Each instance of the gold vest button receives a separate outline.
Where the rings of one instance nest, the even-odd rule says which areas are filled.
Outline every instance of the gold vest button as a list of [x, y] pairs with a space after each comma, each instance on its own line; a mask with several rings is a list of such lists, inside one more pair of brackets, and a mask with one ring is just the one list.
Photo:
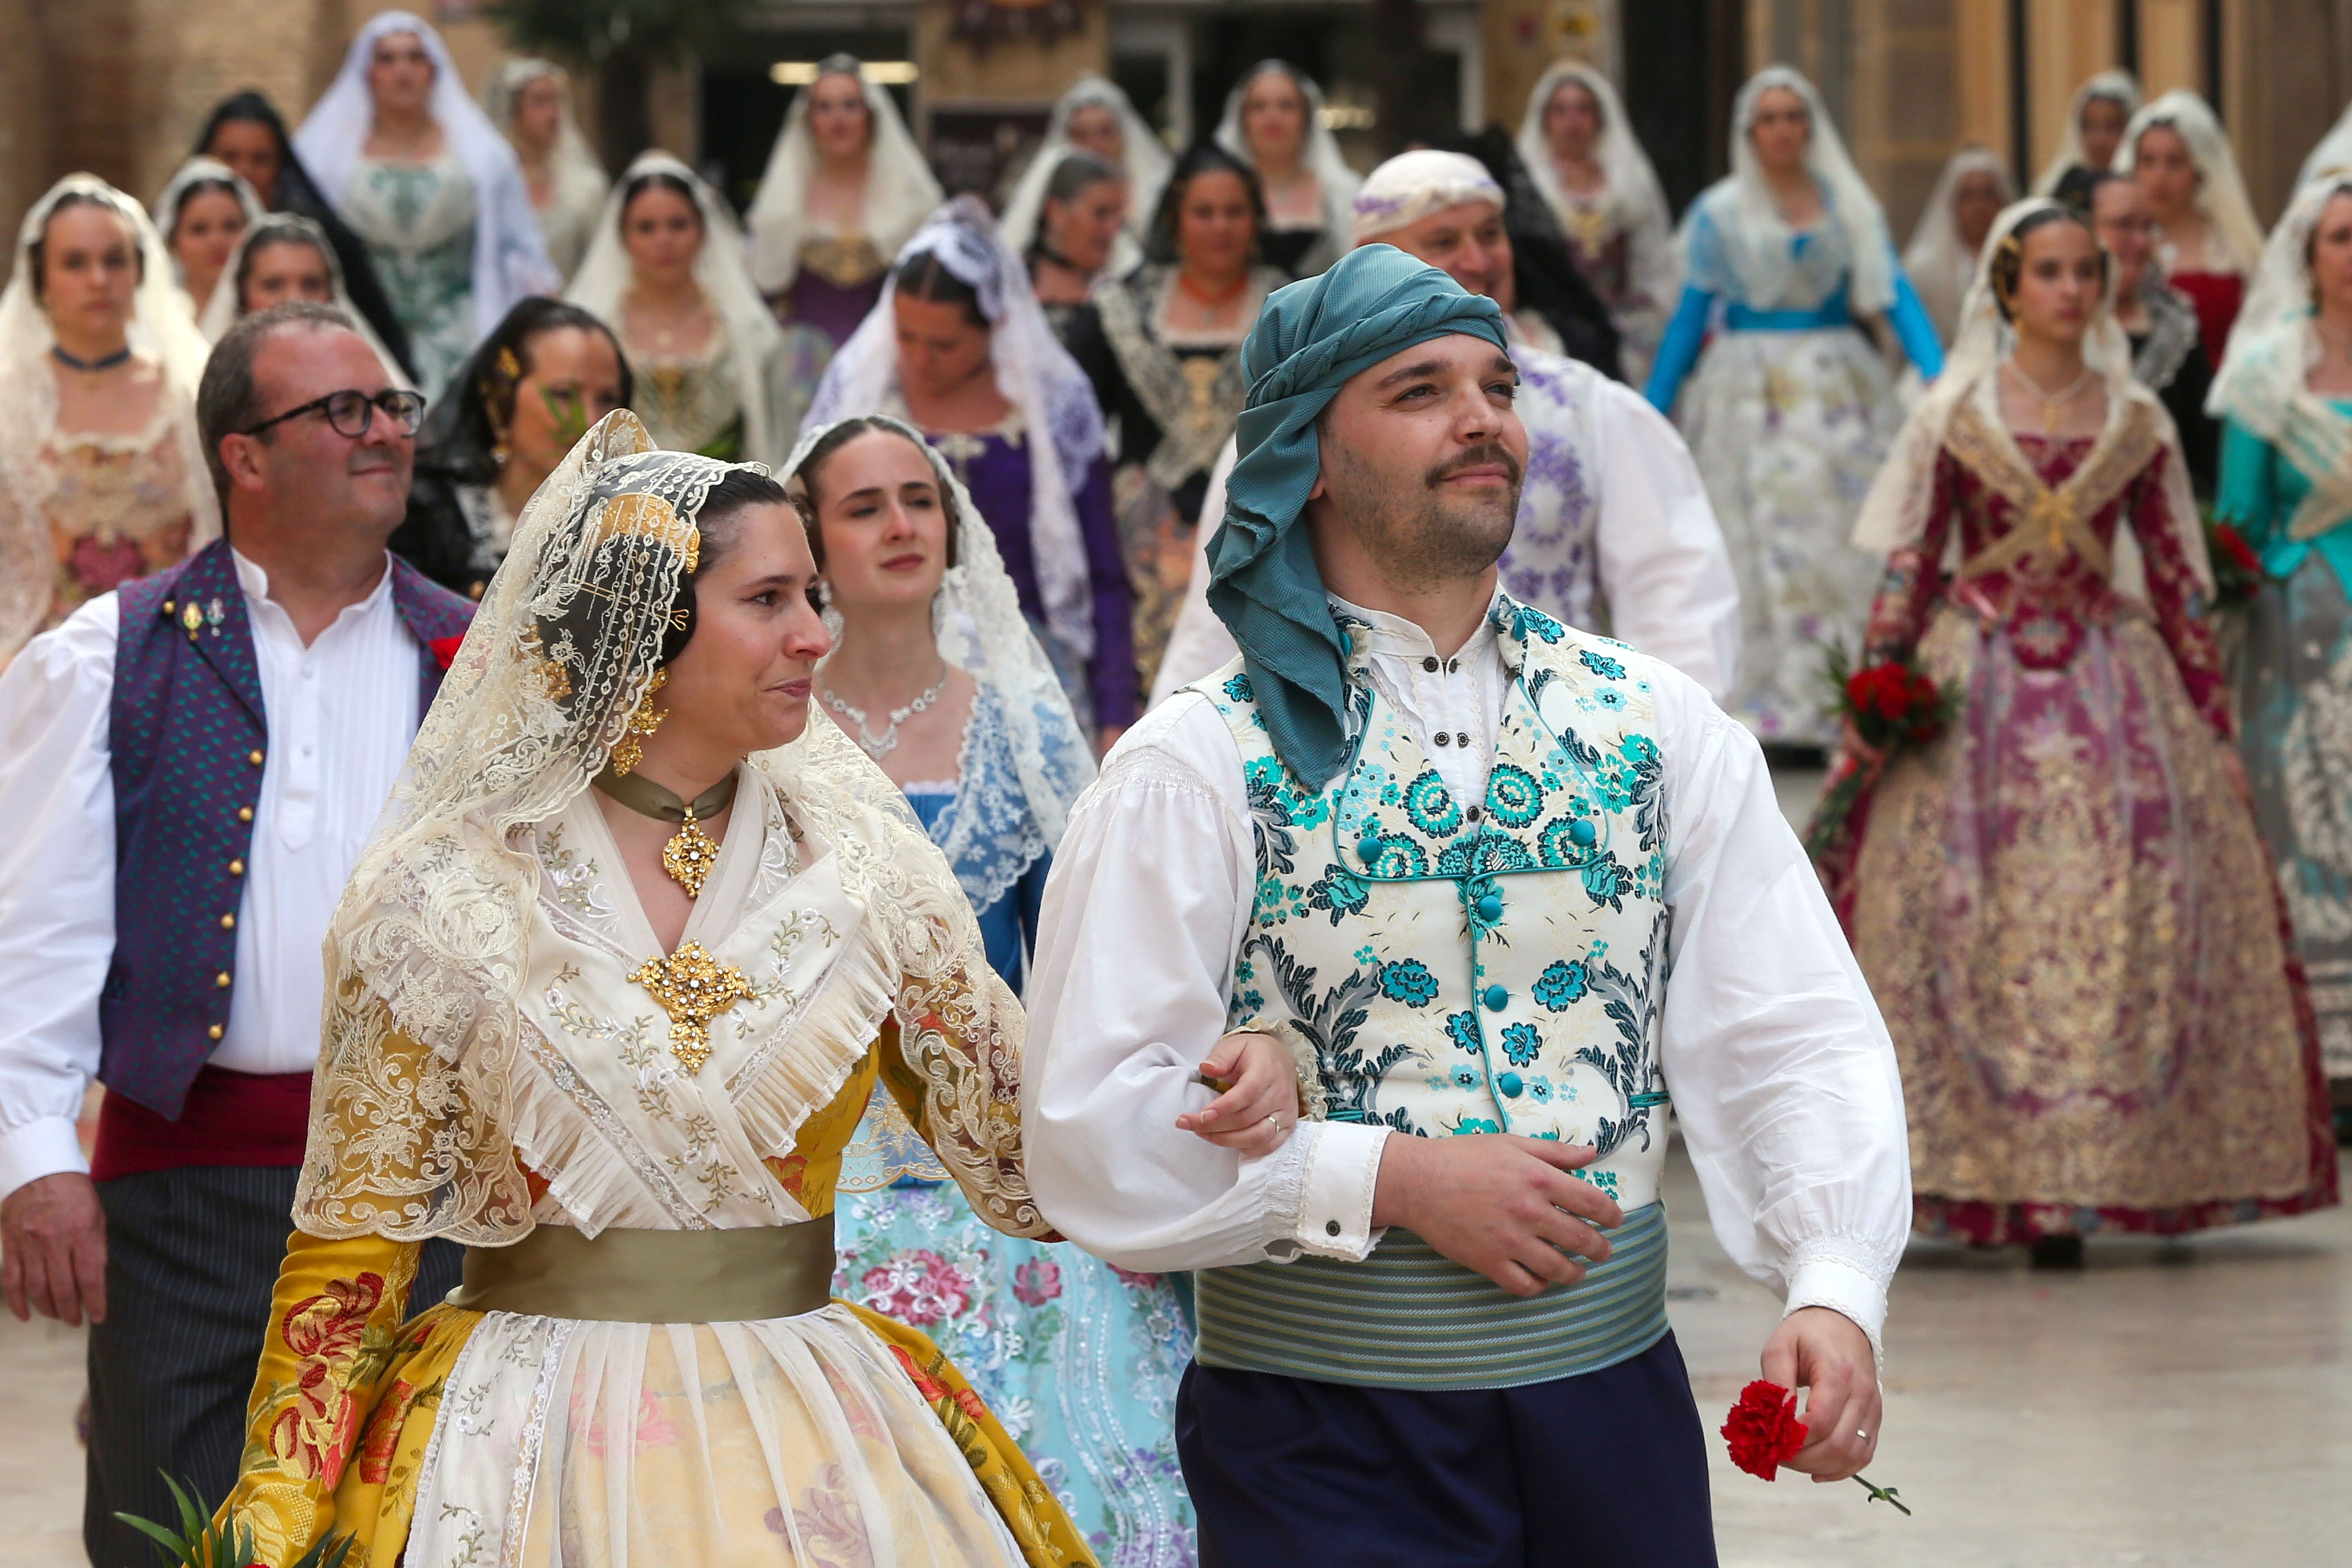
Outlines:
[[231, 860], [228, 867], [229, 873], [233, 876], [242, 876], [245, 871], [245, 863], [239, 858]]
[[223, 1026], [216, 1024], [207, 1027], [207, 1037], [217, 1042], [225, 1036]]
[[236, 923], [236, 915], [232, 912], [224, 914], [219, 921], [223, 930], [234, 930]]
[[241, 823], [251, 823], [254, 819], [254, 811], [250, 806], [238, 808], [237, 818]]
[[231, 984], [231, 974], [225, 971], [217, 973], [215, 980], [216, 986], [220, 988], [227, 988]]
[[257, 767], [263, 765], [266, 754], [260, 750], [256, 749], [248, 753], [248, 760], [251, 764]]

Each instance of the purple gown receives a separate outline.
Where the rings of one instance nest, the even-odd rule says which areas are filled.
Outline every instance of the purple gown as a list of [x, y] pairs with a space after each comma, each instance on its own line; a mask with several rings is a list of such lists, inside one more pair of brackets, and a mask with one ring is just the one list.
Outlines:
[[927, 437], [951, 464], [990, 526], [1022, 606], [1059, 671], [1083, 721], [1094, 728], [1123, 727], [1133, 721], [1139, 710], [1132, 635], [1132, 593], [1122, 561], [1110, 504], [1110, 465], [1099, 458], [1089, 469], [1073, 500], [1084, 543], [1091, 585], [1096, 647], [1092, 658], [1080, 662], [1046, 630], [1031, 528], [1032, 477], [1026, 439], [992, 432], [980, 435], [926, 433]]

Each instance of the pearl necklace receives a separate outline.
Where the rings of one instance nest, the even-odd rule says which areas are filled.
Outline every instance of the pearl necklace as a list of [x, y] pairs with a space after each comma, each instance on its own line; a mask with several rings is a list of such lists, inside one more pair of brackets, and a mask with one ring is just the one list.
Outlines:
[[885, 729], [877, 735], [868, 726], [866, 711], [851, 704], [827, 688], [819, 691], [827, 706], [854, 723], [857, 743], [877, 763], [899, 744], [898, 729], [904, 721], [929, 709], [940, 699], [951, 670], [944, 667], [939, 679], [907, 705], [890, 710]]

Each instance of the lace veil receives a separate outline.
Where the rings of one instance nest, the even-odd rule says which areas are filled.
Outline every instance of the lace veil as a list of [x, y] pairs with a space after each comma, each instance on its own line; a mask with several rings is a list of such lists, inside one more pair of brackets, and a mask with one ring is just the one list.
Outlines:
[[2216, 418], [2230, 418], [2280, 449], [2314, 483], [2303, 506], [2287, 524], [2289, 538], [2308, 540], [2343, 518], [2342, 476], [2352, 472], [2352, 420], [2309, 389], [2308, 377], [2324, 347], [2312, 327], [2312, 290], [2306, 257], [2312, 233], [2327, 205], [2339, 195], [2352, 195], [2352, 170], [2305, 185], [2272, 232], [2205, 407]]
[[1306, 100], [1307, 118], [1301, 163], [1316, 176], [1325, 215], [1323, 227], [1331, 244], [1344, 248], [1350, 226], [1353, 203], [1362, 178], [1348, 164], [1324, 116], [1325, 97], [1318, 82], [1283, 60], [1268, 58], [1249, 69], [1229, 92], [1213, 138], [1219, 147], [1254, 170], [1258, 163], [1243, 133], [1241, 116], [1243, 100], [1251, 84], [1268, 72], [1281, 72], [1294, 82]]
[[1032, 470], [1031, 527], [1047, 626], [1057, 641], [1081, 659], [1091, 657], [1095, 645], [1089, 570], [1074, 498], [1106, 445], [1103, 417], [1089, 380], [1056, 338], [1036, 301], [1024, 266], [975, 196], [964, 195], [939, 209], [907, 242], [876, 306], [829, 363], [804, 420], [804, 432], [851, 416], [879, 411], [898, 387], [898, 358], [893, 306], [897, 272], [917, 255], [933, 254], [954, 276], [974, 289], [992, 329], [991, 352], [1000, 390], [1023, 415]]
[[1956, 336], [1960, 306], [1977, 268], [1978, 254], [1962, 242], [1953, 213], [1954, 197], [1963, 178], [1985, 173], [1996, 177], [2005, 205], [2016, 200], [2014, 186], [2005, 163], [1989, 149], [1972, 144], [1957, 151], [1945, 164], [1903, 256], [1903, 266], [1939, 331], [1948, 340]]
[[1075, 149], [1067, 135], [1067, 123], [1074, 111], [1087, 105], [1108, 109], [1118, 117], [1121, 129], [1121, 163], [1128, 183], [1128, 220], [1105, 268], [1109, 276], [1122, 276], [1142, 259], [1141, 241], [1172, 167], [1172, 160], [1156, 134], [1117, 85], [1091, 72], [1081, 76], [1055, 105], [1044, 141], [1016, 183], [1003, 207], [999, 227], [1007, 244], [1018, 254], [1024, 254], [1037, 237], [1047, 184], [1064, 156]]
[[2133, 73], [2116, 68], [2096, 72], [2079, 86], [2071, 100], [2057, 156], [2046, 165], [2032, 188], [2034, 195], [2049, 195], [2067, 173], [2084, 163], [2080, 130], [2083, 112], [2091, 100], [2102, 99], [2120, 104], [2127, 121], [2139, 111], [2144, 97]]
[[2160, 126], [2171, 128], [2182, 137], [2200, 177], [2195, 204], [2212, 227], [2225, 269], [2243, 275], [2253, 271], [2262, 254], [2264, 240], [2227, 134], [2206, 101], [2193, 91], [2174, 89], [2145, 105], [2132, 116], [2116, 158], [2114, 171], [2128, 176], [2135, 172], [2137, 143], [2147, 131]]
[[639, 154], [607, 195], [583, 261], [563, 297], [609, 323], [618, 324], [634, 274], [621, 230], [625, 194], [635, 179], [655, 173], [682, 181], [690, 190], [703, 223], [703, 242], [694, 264], [693, 276], [726, 341], [742, 410], [746, 457], [767, 465], [779, 461], [791, 448], [793, 431], [783, 426], [784, 402], [770, 381], [782, 358], [783, 333], [760, 295], [745, 260], [742, 235], [725, 202], [685, 163], [664, 152]]
[[1604, 175], [1606, 207], [1613, 226], [1628, 233], [1633, 287], [1654, 301], [1669, 301], [1677, 292], [1670, 209], [1654, 170], [1633, 130], [1616, 89], [1604, 73], [1582, 60], [1560, 60], [1547, 70], [1530, 93], [1514, 144], [1531, 179], [1555, 215], [1568, 210], [1569, 197], [1561, 186], [1545, 132], [1544, 116], [1559, 88], [1573, 81], [1592, 94], [1601, 110], [1601, 128], [1593, 153]]
[[[508, 60], [492, 77], [484, 93], [484, 110], [492, 123], [511, 141], [515, 105], [521, 89], [534, 79], [551, 79], [562, 91], [562, 103], [555, 142], [549, 155], [553, 188], [551, 205], [562, 214], [580, 213], [593, 218], [604, 203], [611, 182], [578, 126], [573, 111], [569, 74], [560, 66], [541, 58], [523, 58]], [[570, 257], [556, 257], [554, 236], [547, 236], [551, 261], [562, 271], [567, 261], [576, 265], [581, 256], [576, 237]]]
[[374, 46], [383, 36], [404, 32], [415, 36], [436, 68], [429, 110], [472, 184], [477, 205], [471, 292], [477, 333], [488, 335], [519, 300], [559, 286], [517, 158], [504, 136], [467, 94], [445, 41], [429, 24], [411, 12], [394, 10], [373, 16], [353, 38], [340, 72], [293, 136], [293, 148], [326, 200], [339, 206], [343, 203], [375, 114], [366, 76]]
[[1804, 162], [1822, 191], [1829, 218], [1842, 228], [1847, 243], [1850, 305], [1856, 315], [1877, 315], [1890, 310], [1895, 299], [1894, 255], [1883, 209], [1858, 173], [1818, 90], [1801, 72], [1776, 64], [1748, 79], [1735, 100], [1730, 152], [1733, 174], [1701, 195], [1685, 219], [1682, 239], [1685, 268], [1698, 285], [1720, 292], [1720, 280], [1708, 280], [1690, 257], [1695, 223], [1703, 213], [1711, 220], [1743, 298], [1762, 309], [1790, 306], [1801, 289], [1792, 226], [1783, 218], [1762, 174], [1751, 137], [1758, 100], [1768, 89], [1783, 89], [1797, 94], [1807, 106], [1811, 129]]
[[136, 200], [93, 175], [76, 173], [55, 184], [34, 205], [20, 225], [11, 277], [0, 296], [0, 661], [37, 629], [48, 604], [55, 566], [44, 514], [55, 484], [54, 470], [39, 456], [56, 432], [58, 405], [57, 384], [47, 354], [57, 341], [45, 310], [35, 297], [31, 252], [59, 203], [69, 195], [87, 197], [113, 209], [129, 224], [140, 253], [142, 272], [126, 335], [133, 351], [161, 364], [182, 459], [193, 526], [191, 550], [203, 547], [221, 532], [219, 510], [193, 417], [193, 400], [210, 347], [197, 329], [161, 237]]
[[[1075, 800], [1097, 774], [1094, 754], [1051, 662], [1023, 614], [1013, 584], [1003, 567], [993, 533], [945, 459], [909, 425], [883, 415], [871, 416], [908, 438], [926, 456], [952, 510], [955, 563], [945, 575], [932, 611], [942, 657], [994, 693], [1007, 731], [1016, 775], [1035, 839], [1014, 847], [982, 842], [986, 836], [1003, 832], [1004, 823], [982, 810], [959, 810], [941, 850], [975, 910], [984, 910], [1000, 899], [1038, 855], [1059, 842]], [[781, 471], [789, 490], [806, 498], [801, 469], [815, 445], [841, 421], [812, 425]]]
[[[869, 116], [871, 133], [860, 222], [864, 236], [881, 257], [892, 256], [943, 198], [943, 191], [917, 147], [887, 90], [866, 78], [857, 60], [837, 55], [821, 63], [821, 74], [848, 74], [858, 81]], [[807, 211], [809, 189], [817, 157], [808, 121], [810, 92], [804, 89], [793, 99], [748, 215], [752, 276], [762, 293], [772, 295], [789, 289], [797, 276], [803, 247], [821, 234]]]
[[[2013, 465], [2031, 472], [2032, 466], [2011, 439], [1998, 404], [1998, 369], [2014, 349], [2014, 333], [2001, 317], [1987, 266], [1980, 260], [1962, 307], [1959, 329], [1943, 371], [1914, 406], [1863, 505], [1851, 540], [1854, 545], [1881, 555], [1916, 547], [1926, 533], [1934, 499], [1936, 469], [1955, 415], [1969, 403]], [[2099, 442], [2110, 440], [2135, 406], [2156, 421], [2166, 448], [2163, 475], [2168, 513], [2184, 553], [2208, 594], [2212, 587], [2199, 509], [2191, 493], [2176, 431], [2160, 400], [2133, 377], [2130, 342], [2113, 315], [2114, 273], [2109, 267], [2107, 289], [2084, 335], [2084, 364], [2100, 377], [2106, 393], [2106, 419]], [[1992, 258], [2017, 226], [2038, 213], [2067, 210], [2048, 198], [2031, 197], [2004, 208], [1988, 235], [1983, 258]], [[2134, 559], [2120, 547], [2129, 540], [2118, 538], [2117, 562]], [[2136, 577], [2136, 566], [2120, 574], [2127, 586]]]
[[[540, 871], [526, 830], [560, 814], [602, 769], [656, 672], [678, 595], [700, 546], [693, 518], [714, 485], [740, 466], [656, 448], [635, 415], [620, 410], [594, 426], [531, 499], [331, 924], [326, 948], [330, 979], [310, 1143], [294, 1207], [295, 1221], [313, 1236], [446, 1237], [478, 1246], [512, 1241], [531, 1228], [531, 1203], [513, 1144], [519, 1009]], [[896, 849], [920, 839], [902, 795], [836, 729], [814, 712], [799, 741], [751, 759], [837, 849], [861, 836], [856, 871], [890, 959], [917, 979], [986, 969], [976, 928], [960, 897], [945, 913]]]
[[332, 305], [348, 315], [354, 330], [369, 343], [396, 386], [411, 387], [414, 384], [349, 294], [339, 257], [325, 229], [311, 218], [291, 212], [257, 216], [248, 225], [226, 263], [219, 281], [197, 321], [207, 341], [217, 342], [244, 313], [239, 281], [248, 255], [254, 248], [272, 243], [298, 242], [310, 246], [324, 260], [330, 281]]
[[[250, 185], [226, 164], [199, 154], [185, 160], [163, 190], [151, 209], [152, 223], [169, 252], [171, 237], [178, 224], [181, 205], [200, 184], [226, 184], [233, 189], [243, 210], [247, 230], [265, 216], [265, 210]], [[187, 302], [201, 324], [209, 300], [197, 300], [189, 295]], [[180, 277], [176, 258], [172, 265], [174, 278]], [[232, 275], [225, 268], [222, 278]], [[216, 342], [216, 334], [206, 333]]]

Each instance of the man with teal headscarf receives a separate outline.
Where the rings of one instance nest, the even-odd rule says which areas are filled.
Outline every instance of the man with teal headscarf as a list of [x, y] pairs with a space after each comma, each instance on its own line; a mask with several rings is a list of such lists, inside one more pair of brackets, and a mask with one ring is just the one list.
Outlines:
[[[1129, 1271], [1197, 1270], [1197, 1347], [1177, 1407], [1177, 1438], [1208, 1564], [1714, 1563], [1704, 1433], [1664, 1312], [1664, 1166], [1668, 1083], [1726, 1248], [1784, 1293], [1788, 1311], [1763, 1355], [1766, 1376], [1807, 1390], [1814, 1436], [1791, 1466], [1831, 1479], [1860, 1469], [1878, 1433], [1874, 1346], [1909, 1218], [1908, 1154], [1892, 1047], [1748, 733], [1669, 666], [1519, 605], [1496, 586], [1528, 454], [1496, 307], [1391, 247], [1369, 246], [1270, 299], [1243, 353], [1251, 386], [1209, 591], [1242, 656], [1149, 714], [1117, 746], [1058, 847], [1034, 952], [1024, 1117], [1033, 1194], [1065, 1236]], [[1243, 1035], [1269, 1035], [1289, 1048], [1296, 1084], [1263, 1058], [1219, 1086]]]

